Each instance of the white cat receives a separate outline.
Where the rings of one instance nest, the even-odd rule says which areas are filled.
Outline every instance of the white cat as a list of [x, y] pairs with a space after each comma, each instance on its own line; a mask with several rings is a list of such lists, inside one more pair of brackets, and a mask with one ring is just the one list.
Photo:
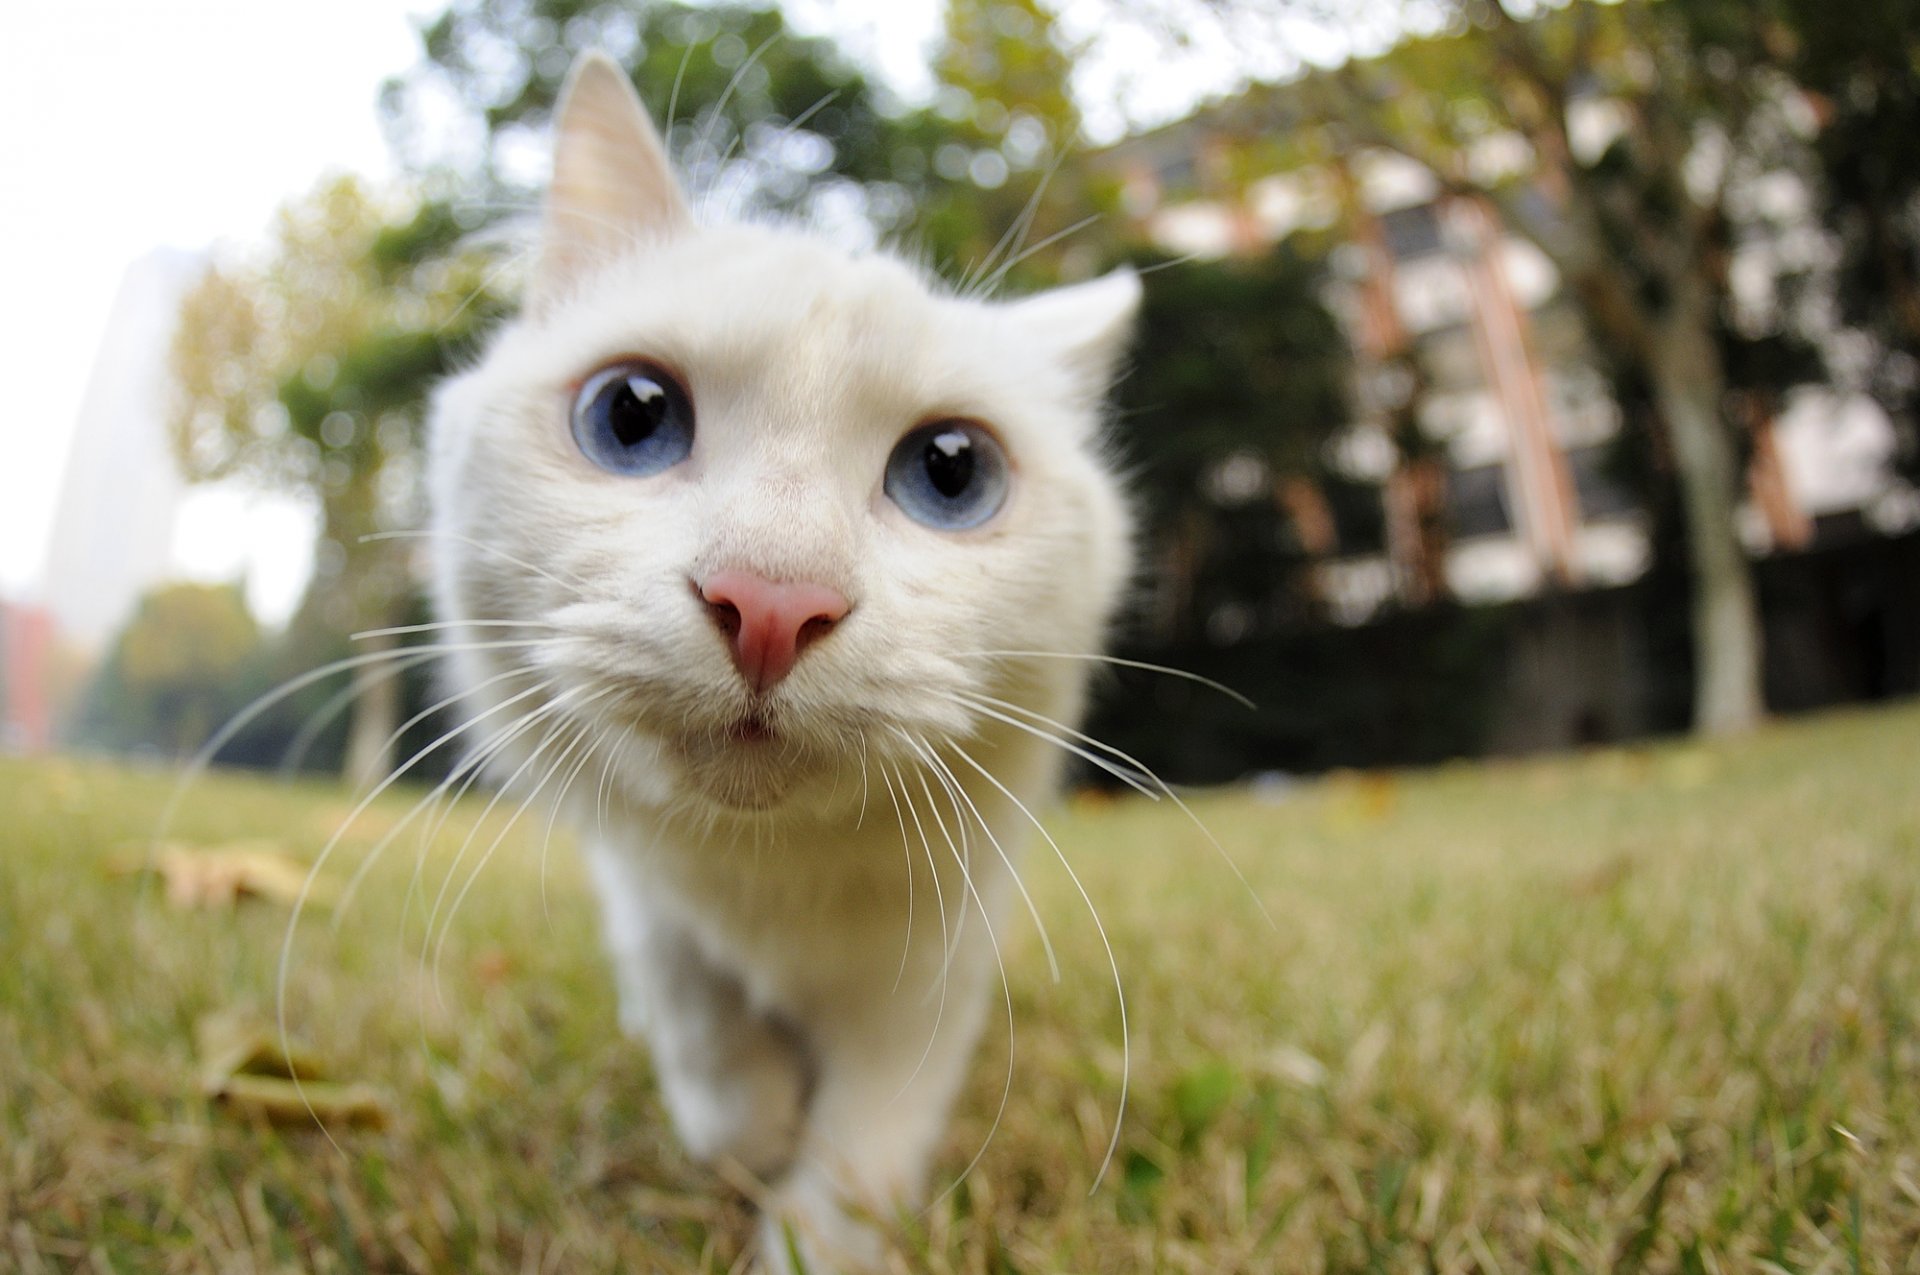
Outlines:
[[923, 1197], [928, 1170], [995, 982], [992, 930], [1002, 925], [1030, 809], [1048, 797], [1062, 752], [1023, 727], [1078, 721], [1089, 663], [1101, 640], [1131, 571], [1130, 513], [1099, 446], [1099, 411], [1139, 298], [1129, 271], [1011, 303], [956, 296], [892, 255], [841, 251], [796, 228], [697, 222], [624, 72], [593, 54], [576, 65], [558, 110], [555, 170], [525, 308], [437, 398], [430, 430], [438, 608], [446, 620], [528, 626], [523, 646], [449, 652], [470, 708], [527, 724], [495, 761], [502, 773], [605, 772], [607, 795], [582, 782], [572, 800], [602, 904], [625, 1028], [646, 1038], [676, 1129], [695, 1157], [734, 1160], [766, 1185], [762, 1260], [784, 1265], [785, 1228], [827, 1269], [874, 1261], [878, 1226]]

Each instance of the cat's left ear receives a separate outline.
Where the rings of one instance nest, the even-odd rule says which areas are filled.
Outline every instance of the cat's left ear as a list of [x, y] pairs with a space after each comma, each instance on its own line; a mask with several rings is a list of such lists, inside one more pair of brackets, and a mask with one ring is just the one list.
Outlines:
[[582, 276], [642, 237], [662, 237], [680, 232], [692, 223], [687, 203], [671, 171], [663, 143], [626, 73], [609, 57], [597, 51], [582, 54], [572, 66], [555, 108], [554, 164], [529, 296], [537, 309], [574, 288]]
[[1058, 288], [1012, 303], [1012, 316], [1030, 333], [1035, 343], [1075, 376], [1088, 400], [1097, 400], [1106, 394], [1130, 336], [1142, 295], [1139, 277], [1131, 267], [1123, 267], [1090, 281]]

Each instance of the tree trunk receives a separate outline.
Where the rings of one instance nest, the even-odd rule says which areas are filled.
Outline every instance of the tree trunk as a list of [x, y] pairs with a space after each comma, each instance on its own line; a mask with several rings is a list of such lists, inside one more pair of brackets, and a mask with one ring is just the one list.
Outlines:
[[1667, 428], [1682, 499], [1691, 572], [1694, 667], [1694, 730], [1705, 735], [1725, 735], [1753, 728], [1764, 715], [1760, 623], [1750, 563], [1738, 538], [1735, 520], [1740, 483], [1737, 453], [1721, 412], [1725, 377], [1701, 306], [1677, 300], [1657, 331], [1648, 368], [1660, 414]]
[[1445, 602], [1450, 596], [1450, 583], [1447, 574], [1446, 470], [1443, 460], [1431, 455], [1409, 458], [1404, 453], [1393, 471], [1388, 476], [1384, 492], [1388, 547], [1400, 598], [1408, 607], [1419, 608]]
[[[353, 700], [343, 765], [346, 779], [357, 788], [367, 788], [382, 781], [391, 770], [393, 755], [393, 734], [398, 722], [401, 703], [401, 678], [394, 676], [390, 661], [372, 661], [353, 670]], [[399, 640], [394, 636], [371, 637], [356, 645], [356, 654], [370, 654], [393, 649]]]

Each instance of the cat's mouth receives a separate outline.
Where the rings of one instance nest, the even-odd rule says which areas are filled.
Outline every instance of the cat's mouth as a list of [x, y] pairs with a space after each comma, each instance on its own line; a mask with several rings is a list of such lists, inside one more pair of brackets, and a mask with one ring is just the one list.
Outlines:
[[716, 805], [738, 811], [767, 811], [779, 806], [797, 789], [803, 787], [819, 771], [820, 755], [806, 744], [806, 733], [777, 722], [774, 714], [759, 706], [745, 708], [710, 732], [680, 733], [673, 741], [686, 779]]
[[732, 723], [727, 732], [727, 738], [732, 743], [743, 745], [760, 745], [777, 741], [778, 734], [772, 725], [762, 713], [755, 711], [743, 715]]

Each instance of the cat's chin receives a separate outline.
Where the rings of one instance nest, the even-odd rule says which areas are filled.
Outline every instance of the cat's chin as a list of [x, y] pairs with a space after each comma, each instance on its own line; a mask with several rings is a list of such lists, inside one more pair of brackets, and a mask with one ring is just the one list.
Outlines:
[[683, 737], [670, 745], [684, 792], [726, 812], [771, 815], [793, 805], [807, 794], [816, 793], [828, 762], [812, 750], [800, 746], [769, 728], [762, 720], [745, 720], [722, 733]]

